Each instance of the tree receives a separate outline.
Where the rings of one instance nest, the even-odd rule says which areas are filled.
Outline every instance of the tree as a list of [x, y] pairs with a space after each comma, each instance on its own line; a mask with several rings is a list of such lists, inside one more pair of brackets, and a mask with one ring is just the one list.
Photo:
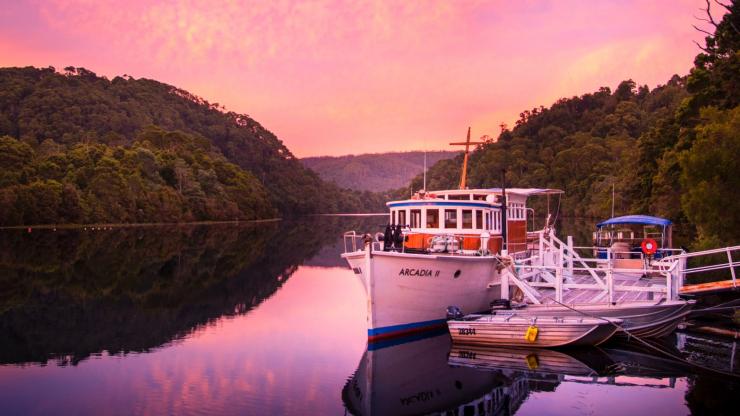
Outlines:
[[740, 133], [740, 107], [724, 111], [712, 107], [702, 110], [701, 114], [703, 122], [697, 126], [697, 137], [691, 149], [681, 154], [680, 163], [682, 169], [681, 180], [684, 190], [681, 200], [688, 217], [697, 227], [700, 240], [699, 244], [718, 241], [727, 244], [737, 244], [740, 240], [740, 201], [736, 197], [740, 184]]

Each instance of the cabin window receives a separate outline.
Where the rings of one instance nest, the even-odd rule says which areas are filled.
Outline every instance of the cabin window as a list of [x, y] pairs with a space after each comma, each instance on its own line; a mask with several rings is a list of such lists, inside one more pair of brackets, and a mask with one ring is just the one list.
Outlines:
[[500, 231], [501, 229], [501, 211], [497, 211], [493, 213], [493, 230]]
[[395, 225], [396, 223], [396, 212], [395, 210], [391, 210], [390, 215], [390, 223], [391, 225]]
[[426, 228], [439, 228], [439, 210], [435, 209], [427, 209], [426, 212]]
[[466, 194], [459, 195], [459, 194], [457, 195], [449, 195], [448, 198], [450, 200], [470, 200], [470, 195]]
[[420, 228], [421, 226], [421, 210], [419, 209], [411, 209], [410, 212], [410, 227], [413, 228]]
[[486, 200], [486, 195], [482, 194], [474, 194], [473, 196], [473, 200], [477, 200], [484, 201]]
[[462, 210], [462, 228], [467, 229], [472, 229], [473, 227], [473, 214], [472, 210]]
[[406, 212], [405, 210], [401, 210], [399, 211], [398, 212], [398, 220], [397, 224], [403, 226], [407, 225], [406, 218]]
[[455, 209], [448, 209], [444, 210], [444, 227], [448, 229], [456, 229], [457, 227], [457, 210]]
[[475, 213], [475, 224], [474, 228], [479, 229], [484, 229], [483, 220], [483, 212], [480, 210], [476, 210]]

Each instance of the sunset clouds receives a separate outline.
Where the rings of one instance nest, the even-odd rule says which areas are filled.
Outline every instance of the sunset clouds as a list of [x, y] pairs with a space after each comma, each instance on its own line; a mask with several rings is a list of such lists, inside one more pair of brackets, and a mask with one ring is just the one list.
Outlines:
[[475, 136], [497, 133], [499, 122], [512, 123], [523, 109], [550, 104], [559, 97], [578, 95], [630, 78], [653, 87], [677, 73], [686, 74], [698, 50], [692, 41], [703, 39], [691, 26], [704, 2], [687, 0], [650, 2], [626, 1], [517, 1], [322, 1], [300, 2], [278, 1], [118, 1], [62, 0], [12, 3], [0, 10], [0, 66], [82, 66], [109, 77], [122, 74], [152, 78], [181, 87], [235, 111], [249, 114], [279, 136], [297, 156], [443, 148], [450, 139], [460, 139], [471, 124]]

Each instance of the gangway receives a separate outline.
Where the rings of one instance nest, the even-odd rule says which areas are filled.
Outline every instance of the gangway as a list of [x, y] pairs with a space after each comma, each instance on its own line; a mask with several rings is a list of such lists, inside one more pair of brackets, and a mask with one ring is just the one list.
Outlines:
[[[557, 303], [617, 303], [631, 301], [669, 301], [678, 300], [680, 295], [697, 292], [702, 288], [712, 288], [711, 290], [737, 290], [738, 285], [735, 270], [740, 264], [739, 257], [740, 246], [735, 246], [689, 253], [679, 249], [665, 250], [670, 254], [660, 260], [642, 256], [642, 262], [621, 263], [622, 254], [606, 247], [606, 258], [589, 257], [589, 254], [596, 253], [596, 247], [575, 247], [571, 236], [564, 242], [557, 238], [551, 230], [546, 229], [530, 234], [529, 254], [525, 258], [502, 257], [503, 268], [499, 282], [493, 282], [491, 286], [500, 284], [502, 298], [509, 299], [513, 290], [520, 289], [522, 299], [529, 303], [540, 304], [547, 300]], [[721, 270], [730, 271], [731, 279], [726, 281], [700, 285], [684, 285], [687, 277], [698, 273]], [[725, 256], [727, 261], [711, 263], [719, 255]], [[642, 267], [625, 267], [637, 263]], [[688, 263], [698, 264], [689, 268]]]
[[[699, 264], [695, 267], [683, 269], [684, 275], [702, 273], [725, 270], [729, 269], [730, 275], [730, 279], [712, 281], [703, 283], [685, 285], [680, 288], [680, 295], [697, 295], [721, 293], [740, 290], [735, 269], [736, 267], [740, 266], [740, 261], [736, 260], [739, 256], [740, 246], [728, 247], [691, 253], [681, 254], [682, 258], [689, 260], [694, 260]], [[716, 257], [719, 255], [724, 260], [718, 263], [710, 264], [706, 261], [702, 261], [710, 257]], [[726, 263], [723, 258], [727, 259]]]

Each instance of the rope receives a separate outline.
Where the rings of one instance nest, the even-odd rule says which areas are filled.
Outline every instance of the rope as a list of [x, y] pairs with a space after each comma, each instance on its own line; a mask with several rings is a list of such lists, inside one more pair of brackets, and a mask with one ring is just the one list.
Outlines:
[[[734, 309], [738, 309], [740, 306], [740, 299], [736, 299], [725, 302], [709, 307], [692, 311], [692, 313], [719, 310]], [[725, 306], [727, 305], [734, 305], [732, 306]]]
[[633, 338], [649, 348], [688, 365], [705, 371], [740, 379], [740, 375], [715, 369], [691, 362], [680, 356], [674, 354], [648, 342], [633, 334], [620, 325], [606, 318], [597, 316], [578, 310], [560, 302], [550, 297], [544, 297], [558, 304], [585, 316], [605, 321], [616, 327], [628, 335], [628, 340]]

